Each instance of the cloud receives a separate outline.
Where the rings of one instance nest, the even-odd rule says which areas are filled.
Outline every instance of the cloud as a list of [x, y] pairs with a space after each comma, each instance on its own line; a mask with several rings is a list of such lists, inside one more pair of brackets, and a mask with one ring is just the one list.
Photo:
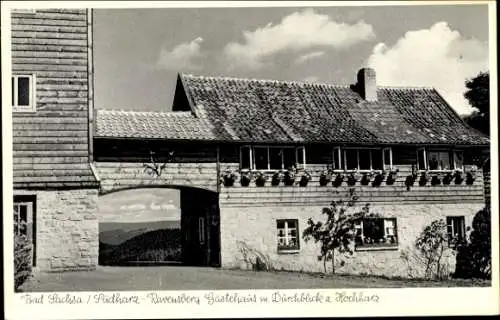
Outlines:
[[271, 23], [255, 30], [243, 32], [243, 42], [232, 42], [227, 44], [224, 49], [224, 54], [229, 63], [229, 67], [245, 67], [249, 69], [258, 69], [264, 67], [266, 60], [278, 53], [305, 50], [313, 47], [322, 46], [338, 49], [346, 49], [360, 42], [374, 38], [374, 32], [372, 26], [362, 21], [352, 24], [341, 23], [334, 21], [327, 15], [318, 14], [311, 10], [305, 10], [301, 12], [296, 12], [283, 18], [279, 24], [275, 25]]
[[199, 69], [200, 65], [196, 62], [202, 55], [200, 48], [203, 38], [197, 36], [194, 40], [180, 44], [170, 50], [164, 47], [161, 49], [157, 63], [159, 67], [170, 70], [189, 69]]
[[324, 56], [325, 52], [323, 51], [312, 51], [314, 52], [307, 53], [301, 56], [295, 60], [296, 65], [297, 64], [301, 64], [307, 61], [316, 58], [320, 58], [318, 57]]
[[446, 22], [439, 22], [427, 29], [409, 31], [391, 47], [382, 42], [375, 46], [367, 63], [371, 67], [377, 70], [377, 82], [381, 85], [410, 86], [431, 86], [437, 89], [451, 106], [460, 114], [465, 114], [473, 111], [463, 95], [466, 89], [464, 83], [466, 79], [473, 77], [481, 71], [488, 69], [488, 49], [487, 44], [477, 40], [465, 38], [457, 30], [452, 30]]

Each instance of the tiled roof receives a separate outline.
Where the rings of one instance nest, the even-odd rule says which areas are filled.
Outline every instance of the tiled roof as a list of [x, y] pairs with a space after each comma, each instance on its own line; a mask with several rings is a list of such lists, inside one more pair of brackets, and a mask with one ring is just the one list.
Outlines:
[[184, 140], [211, 140], [215, 139], [212, 126], [205, 118], [196, 117], [190, 112], [147, 112], [125, 111], [98, 109], [96, 116], [96, 124], [95, 137], [122, 138], [153, 138]]
[[467, 126], [438, 93], [434, 88], [379, 87], [377, 94], [379, 99], [375, 102], [369, 102], [362, 99], [360, 95], [349, 86], [340, 86], [302, 82], [210, 77], [181, 74], [180, 79], [192, 108], [202, 107], [216, 129], [215, 133], [219, 139], [254, 142], [292, 142], [296, 141], [311, 142], [376, 143], [467, 144], [488, 144], [489, 140], [486, 136]]
[[489, 143], [489, 138], [466, 125], [434, 88], [378, 87], [378, 101], [372, 102], [364, 101], [352, 87], [300, 82], [198, 76], [180, 73], [176, 95], [186, 95], [174, 100], [174, 110], [185, 110], [170, 112], [142, 112], [97, 110], [97, 120], [96, 137], [153, 138], [255, 142], [327, 142], [373, 144], [381, 143], [485, 145]]

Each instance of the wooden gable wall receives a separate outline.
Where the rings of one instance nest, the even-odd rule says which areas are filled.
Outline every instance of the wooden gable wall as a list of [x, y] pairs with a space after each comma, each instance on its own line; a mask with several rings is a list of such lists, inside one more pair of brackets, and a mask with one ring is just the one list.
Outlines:
[[96, 180], [90, 167], [89, 133], [92, 126], [91, 116], [92, 96], [92, 61], [91, 12], [85, 9], [41, 9], [31, 13], [20, 13], [12, 12], [12, 75], [35, 75], [36, 112], [12, 112], [13, 134], [13, 151], [14, 187], [20, 188], [31, 187], [71, 187], [96, 186]]

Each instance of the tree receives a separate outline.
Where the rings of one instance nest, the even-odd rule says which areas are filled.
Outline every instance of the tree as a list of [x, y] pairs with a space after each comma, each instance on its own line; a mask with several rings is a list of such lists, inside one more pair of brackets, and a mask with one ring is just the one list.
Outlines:
[[467, 80], [465, 83], [467, 90], [464, 95], [472, 107], [475, 109], [473, 113], [464, 117], [464, 120], [472, 127], [484, 133], [489, 135], [489, 119], [490, 121], [489, 112], [490, 107], [489, 92], [489, 72], [481, 72], [475, 77]]
[[458, 250], [456, 268], [454, 277], [461, 278], [476, 278], [491, 279], [491, 213], [489, 208], [485, 207], [474, 216], [472, 223], [472, 230], [469, 241], [461, 245]]
[[326, 263], [331, 260], [332, 265], [332, 273], [335, 273], [335, 252], [353, 254], [352, 245], [355, 235], [355, 227], [369, 212], [369, 204], [365, 205], [361, 210], [350, 213], [350, 209], [354, 209], [358, 198], [355, 194], [355, 189], [351, 188], [348, 193], [347, 200], [340, 200], [332, 201], [329, 207], [323, 208], [322, 212], [326, 217], [326, 222], [315, 221], [311, 218], [308, 219], [308, 226], [303, 233], [303, 238], [307, 241], [314, 239], [315, 243], [321, 243], [320, 255], [318, 256], [318, 260], [323, 262], [324, 269], [326, 274], [327, 270]]

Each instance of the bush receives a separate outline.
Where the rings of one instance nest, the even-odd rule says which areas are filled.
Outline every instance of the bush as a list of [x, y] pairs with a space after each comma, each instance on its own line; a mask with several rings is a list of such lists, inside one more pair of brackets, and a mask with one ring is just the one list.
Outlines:
[[472, 278], [491, 279], [491, 214], [489, 208], [484, 208], [474, 216], [472, 224], [472, 230], [469, 241], [466, 241], [460, 244], [457, 249], [456, 264], [455, 272], [453, 276], [456, 278]]
[[419, 236], [416, 238], [415, 246], [422, 258], [425, 270], [425, 277], [431, 279], [440, 279], [447, 278], [449, 275], [447, 268], [447, 263], [446, 258], [450, 252], [448, 237], [447, 230], [447, 225], [443, 219], [433, 221], [430, 225], [426, 226]]
[[32, 270], [32, 246], [27, 237], [23, 235], [15, 235], [14, 240], [14, 254], [15, 290], [18, 293], [22, 284], [31, 276]]

